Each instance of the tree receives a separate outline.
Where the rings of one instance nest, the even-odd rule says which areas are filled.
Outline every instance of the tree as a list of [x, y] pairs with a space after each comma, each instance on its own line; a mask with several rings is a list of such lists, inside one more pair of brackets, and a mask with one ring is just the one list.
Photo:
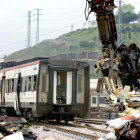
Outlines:
[[125, 24], [127, 23], [136, 21], [138, 19], [138, 15], [134, 13], [128, 12], [124, 13], [122, 15], [122, 23], [126, 23]]
[[[122, 6], [122, 22], [123, 24], [127, 24], [127, 23], [136, 21], [138, 18], [138, 16], [135, 12], [135, 7], [133, 5], [129, 4], [125, 4], [123, 5]], [[115, 18], [116, 20], [117, 21], [118, 19], [118, 12], [117, 10]], [[117, 23], [119, 22], [117, 22], [115, 22]]]
[[95, 43], [94, 42], [90, 42], [88, 45], [89, 48], [94, 48], [95, 47]]
[[130, 12], [131, 13], [135, 13], [135, 6], [134, 6], [130, 4], [126, 4], [122, 5], [122, 13], [125, 13]]
[[77, 46], [73, 45], [71, 47], [70, 45], [70, 50], [74, 51], [75, 49], [76, 51]]
[[84, 48], [85, 47], [87, 47], [89, 43], [87, 42], [89, 41], [82, 41], [82, 43], [81, 41], [79, 45]]
[[130, 40], [131, 38], [131, 32], [129, 32], [128, 37]]
[[94, 48], [95, 46], [95, 44], [92, 40], [91, 42], [85, 41], [81, 41], [79, 45], [83, 48]]

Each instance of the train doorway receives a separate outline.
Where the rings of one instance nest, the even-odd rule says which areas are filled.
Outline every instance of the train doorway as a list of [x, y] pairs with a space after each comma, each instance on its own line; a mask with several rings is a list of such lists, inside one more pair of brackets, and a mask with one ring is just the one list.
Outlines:
[[63, 72], [59, 71], [61, 72], [57, 72], [57, 89], [56, 96], [57, 104], [66, 104], [66, 96], [67, 92], [66, 94], [67, 90], [66, 92], [67, 84], [67, 72]]
[[72, 102], [72, 72], [70, 71], [54, 71], [54, 82], [53, 97], [53, 103], [58, 104], [71, 104]]
[[18, 73], [18, 77], [19, 78], [15, 79], [15, 93], [14, 104], [14, 108], [16, 112], [17, 115], [21, 115], [20, 108], [20, 96], [19, 98], [20, 94], [21, 82], [21, 73]]

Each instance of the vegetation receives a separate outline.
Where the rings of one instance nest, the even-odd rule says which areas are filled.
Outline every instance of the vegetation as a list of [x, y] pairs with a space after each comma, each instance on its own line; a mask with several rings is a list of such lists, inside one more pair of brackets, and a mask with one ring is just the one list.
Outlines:
[[[54, 55], [59, 53], [78, 52], [93, 52], [97, 51], [96, 44], [97, 43], [96, 28], [90, 27], [92, 28], [84, 29], [78, 29], [77, 31], [73, 31], [69, 33], [63, 35], [59, 37], [51, 42], [43, 41], [40, 44], [39, 42], [39, 47], [26, 48], [26, 49], [18, 51], [8, 56], [5, 56], [5, 60], [8, 61], [12, 61], [14, 60], [18, 61], [20, 60], [27, 59], [35, 57], [42, 56]], [[131, 44], [129, 43], [134, 43], [138, 45], [136, 46], [140, 46], [140, 23], [136, 23], [138, 24], [123, 24], [122, 29], [123, 34], [122, 35], [122, 41], [127, 45]], [[62, 40], [61, 41], [61, 42], [58, 41]], [[64, 42], [66, 43], [63, 43]], [[100, 45], [101, 47], [101, 44]]]
[[[126, 24], [130, 22], [134, 22], [134, 21], [138, 20], [139, 16], [139, 14], [136, 14], [135, 11], [135, 7], [133, 5], [129, 4], [126, 4], [122, 5], [122, 23], [125, 24]], [[118, 10], [116, 13], [115, 19], [116, 17], [116, 22], [118, 18]]]

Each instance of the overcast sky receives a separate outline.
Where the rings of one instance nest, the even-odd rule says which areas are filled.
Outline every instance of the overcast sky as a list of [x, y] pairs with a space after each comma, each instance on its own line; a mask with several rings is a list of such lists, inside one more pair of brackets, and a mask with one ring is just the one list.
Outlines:
[[[67, 33], [71, 31], [71, 27], [72, 23], [74, 26], [73, 30], [75, 30], [83, 28], [83, 25], [86, 21], [86, 27], [89, 27], [88, 21], [87, 23], [84, 16], [85, 2], [85, 0], [68, 0], [70, 1], [62, 0], [5, 0], [1, 0], [0, 9], [0, 47], [1, 49], [0, 53], [0, 57], [4, 56], [19, 50], [22, 49], [26, 48], [27, 24], [28, 16], [27, 10], [28, 11], [32, 11], [32, 21], [31, 25], [32, 41], [32, 45], [35, 45], [36, 31], [36, 20], [35, 22], [36, 16], [33, 14], [36, 14], [35, 8], [43, 9], [41, 10], [40, 11], [40, 21], [40, 43], [42, 40], [49, 39], [54, 39], [63, 34]], [[136, 8], [136, 13], [140, 12], [139, 6], [140, 8], [140, 0], [123, 0], [124, 2], [133, 4]], [[90, 14], [90, 20], [95, 20], [95, 18], [94, 14]], [[118, 2], [116, 2], [116, 5], [118, 5]]]

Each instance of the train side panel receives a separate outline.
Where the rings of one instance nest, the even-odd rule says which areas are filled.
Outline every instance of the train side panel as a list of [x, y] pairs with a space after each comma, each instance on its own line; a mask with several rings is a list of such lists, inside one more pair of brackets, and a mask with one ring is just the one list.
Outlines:
[[12, 69], [4, 72], [5, 80], [5, 87], [2, 88], [5, 89], [5, 101], [4, 103], [6, 108], [13, 107], [17, 114], [20, 115], [21, 115], [20, 109], [25, 108], [32, 108], [34, 111], [35, 116], [37, 116], [36, 110], [36, 106], [37, 90], [37, 80], [38, 74], [39, 64], [35, 64], [37, 65], [26, 66], [28, 67], [22, 67], [18, 69], [16, 68], [15, 70], [14, 68]]
[[47, 112], [47, 105], [49, 101], [49, 75], [48, 68], [48, 64], [44, 63], [40, 63], [39, 73], [38, 86], [37, 101], [37, 112], [39, 116], [42, 116], [46, 114]]

